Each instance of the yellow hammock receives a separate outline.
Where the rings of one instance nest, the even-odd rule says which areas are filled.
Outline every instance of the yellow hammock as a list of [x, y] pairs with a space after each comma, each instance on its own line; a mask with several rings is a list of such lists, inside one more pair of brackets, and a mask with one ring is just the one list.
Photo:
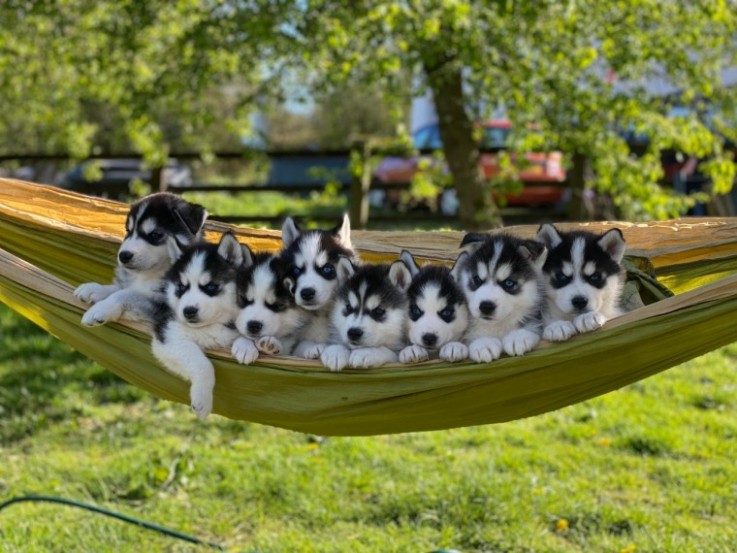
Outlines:
[[[737, 340], [737, 219], [690, 219], [647, 224], [595, 223], [579, 225], [597, 231], [613, 225], [623, 228], [631, 261], [651, 269], [676, 295], [645, 306], [607, 324], [603, 329], [560, 344], [545, 344], [521, 358], [503, 358], [490, 364], [426, 362], [422, 364], [330, 373], [317, 363], [293, 358], [265, 357], [250, 367], [237, 364], [224, 352], [210, 352], [216, 368], [214, 411], [227, 417], [324, 435], [369, 435], [442, 429], [507, 421], [539, 414], [604, 394]], [[162, 368], [150, 354], [150, 338], [141, 326], [112, 324], [92, 329], [79, 324], [85, 308], [71, 293], [77, 284], [88, 281], [110, 282], [117, 248], [122, 238], [127, 205], [33, 184], [0, 178], [0, 300], [63, 341], [132, 384], [165, 399], [188, 403], [188, 385]], [[447, 262], [456, 256], [460, 232], [354, 232], [354, 241], [365, 261], [394, 260], [401, 248], [411, 249], [420, 259]], [[238, 237], [255, 249], [277, 249], [281, 244], [278, 232], [235, 228]], [[213, 222], [206, 226], [211, 239], [231, 227]], [[507, 229], [530, 237], [536, 230], [532, 226]], [[658, 291], [645, 278], [639, 292]]]

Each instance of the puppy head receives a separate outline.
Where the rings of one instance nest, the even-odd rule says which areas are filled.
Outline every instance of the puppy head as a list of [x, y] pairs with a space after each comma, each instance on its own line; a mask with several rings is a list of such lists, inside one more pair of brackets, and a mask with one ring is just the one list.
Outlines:
[[621, 264], [626, 246], [621, 231], [615, 228], [601, 234], [583, 231], [561, 232], [553, 225], [547, 224], [540, 227], [537, 238], [549, 251], [543, 270], [546, 289], [550, 304], [563, 314], [572, 316], [591, 311], [601, 312], [611, 309], [618, 303], [622, 285], [622, 269]]
[[463, 293], [452, 277], [449, 268], [438, 266], [426, 266], [414, 272], [412, 281], [407, 293], [408, 299], [408, 336], [411, 343], [429, 349], [437, 349], [449, 342], [460, 340], [468, 326], [468, 311]]
[[175, 260], [164, 280], [164, 288], [167, 300], [174, 313], [177, 320], [192, 327], [199, 327], [217, 323], [225, 323], [234, 319], [237, 312], [236, 299], [236, 272], [240, 266], [250, 261], [250, 256], [244, 256], [244, 250], [232, 234], [225, 233], [218, 244], [200, 243], [181, 249], [174, 238], [169, 238], [168, 243], [169, 255]]
[[385, 346], [394, 349], [400, 348], [404, 340], [407, 314], [407, 306], [406, 291], [411, 281], [409, 270], [400, 260], [390, 266], [384, 265], [371, 265], [355, 268], [348, 259], [342, 258], [339, 262], [339, 271], [346, 273], [347, 279], [340, 289], [332, 313], [331, 322], [338, 339], [350, 348], [357, 348]]
[[237, 279], [237, 297], [240, 310], [236, 322], [236, 327], [240, 333], [254, 340], [262, 336], [286, 337], [296, 332], [304, 323], [303, 313], [297, 308], [290, 290], [293, 286], [293, 280], [287, 273], [287, 269], [282, 258], [268, 254], [257, 254], [253, 263], [245, 266], [239, 271]]
[[173, 194], [167, 193], [157, 193], [145, 197], [132, 205], [126, 220], [126, 234], [118, 252], [119, 265], [129, 270], [140, 272], [169, 268], [169, 258], [166, 254], [166, 244], [169, 237], [173, 238], [182, 248], [201, 239], [203, 227], [207, 217], [207, 211], [201, 206], [190, 203]]
[[288, 218], [285, 222], [282, 231], [284, 245], [283, 258], [288, 267], [289, 274], [294, 281], [293, 292], [297, 305], [308, 310], [319, 310], [328, 305], [333, 299], [337, 288], [341, 283], [337, 269], [338, 260], [342, 257], [353, 259], [354, 254], [350, 237], [350, 221], [346, 214], [341, 224], [330, 230], [322, 230], [300, 231], [292, 219]]
[[540, 291], [539, 272], [548, 253], [541, 244], [531, 241], [523, 240], [507, 235], [479, 235], [473, 234], [466, 237], [461, 245], [468, 248], [457, 259], [451, 273], [454, 279], [459, 285], [466, 299], [469, 311], [472, 317], [492, 321], [499, 321], [509, 319], [522, 320], [530, 315], [538, 306], [541, 296]]

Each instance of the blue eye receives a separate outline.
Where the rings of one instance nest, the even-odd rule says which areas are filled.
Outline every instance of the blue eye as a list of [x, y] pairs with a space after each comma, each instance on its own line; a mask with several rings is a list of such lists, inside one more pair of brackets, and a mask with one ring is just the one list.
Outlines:
[[503, 288], [507, 291], [511, 291], [512, 290], [516, 287], [517, 283], [515, 280], [509, 278], [504, 280], [501, 284]]
[[220, 285], [214, 282], [211, 282], [201, 287], [202, 291], [206, 294], [210, 296], [217, 295], [220, 291]]
[[302, 272], [302, 269], [296, 266], [294, 266], [291, 271], [292, 276], [293, 276], [296, 278], [300, 276]]
[[382, 318], [385, 314], [385, 310], [381, 307], [377, 307], [371, 311], [371, 315], [373, 319], [378, 319]]
[[333, 278], [336, 274], [336, 272], [335, 268], [332, 264], [328, 263], [321, 268], [320, 271], [323, 276], [324, 277], [329, 279]]
[[589, 282], [593, 284], [597, 284], [601, 282], [603, 278], [600, 272], [593, 272], [588, 278]]
[[184, 284], [180, 282], [176, 286], [175, 290], [175, 294], [179, 297], [180, 297], [186, 292], [189, 287], [189, 286]]
[[439, 312], [439, 314], [440, 318], [446, 322], [450, 322], [454, 317], [454, 309], [450, 307], [446, 307], [446, 308]]
[[422, 310], [416, 305], [412, 305], [410, 308], [409, 312], [410, 318], [414, 321], [418, 320], [423, 314]]

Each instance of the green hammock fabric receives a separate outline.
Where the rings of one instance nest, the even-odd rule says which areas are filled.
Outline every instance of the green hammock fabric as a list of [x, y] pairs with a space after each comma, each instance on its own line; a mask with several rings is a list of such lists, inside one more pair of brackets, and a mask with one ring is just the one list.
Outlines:
[[[463, 363], [450, 365], [435, 361], [408, 366], [396, 365], [373, 369], [331, 373], [314, 362], [282, 357], [264, 357], [251, 367], [237, 364], [224, 352], [209, 352], [216, 368], [215, 411], [223, 416], [324, 435], [368, 435], [439, 429], [502, 422], [543, 413], [612, 391], [736, 340], [737, 276], [737, 221], [704, 219], [639, 225], [623, 223], [586, 224], [595, 231], [615, 224], [623, 229], [634, 264], [646, 271], [651, 269], [680, 293], [638, 309], [606, 324], [603, 329], [560, 344], [545, 344], [521, 358], [504, 358], [486, 365]], [[0, 179], [0, 300], [68, 344], [136, 386], [166, 399], [188, 404], [188, 384], [165, 371], [150, 354], [150, 338], [143, 326], [112, 324], [92, 329], [79, 324], [85, 307], [72, 296], [73, 287], [84, 281], [110, 282], [117, 246], [122, 238], [126, 206], [37, 185]], [[404, 246], [426, 260], [450, 261], [456, 254], [460, 233], [354, 233], [354, 240], [365, 260], [392, 260]], [[236, 228], [238, 237], [256, 249], [278, 248], [279, 233]], [[641, 297], [653, 299], [664, 296], [660, 283], [633, 269]], [[229, 227], [211, 222], [207, 229], [215, 235]], [[519, 227], [514, 232], [531, 236], [535, 228]]]

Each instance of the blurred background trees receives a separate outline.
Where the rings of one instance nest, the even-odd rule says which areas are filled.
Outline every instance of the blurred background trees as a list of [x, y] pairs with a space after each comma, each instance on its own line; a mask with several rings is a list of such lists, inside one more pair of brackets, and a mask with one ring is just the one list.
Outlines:
[[[501, 222], [487, 181], [480, 176], [476, 122], [500, 112], [513, 123], [508, 152], [563, 150], [572, 175], [579, 175], [578, 189], [589, 188], [611, 196], [624, 218], [668, 217], [683, 213], [695, 200], [662, 185], [662, 152], [671, 150], [700, 159], [716, 193], [728, 190], [734, 179], [734, 165], [724, 143], [735, 138], [734, 77], [728, 72], [737, 65], [737, 5], [728, 0], [600, 2], [592, 0], [530, 2], [422, 0], [352, 2], [264, 0], [243, 1], [187, 0], [182, 2], [121, 0], [8, 0], [0, 5], [0, 97], [0, 143], [4, 152], [69, 152], [81, 158], [93, 152], [133, 150], [143, 153], [151, 164], [160, 164], [171, 150], [239, 147], [252, 130], [252, 112], [265, 114], [273, 146], [337, 147], [351, 141], [351, 135], [391, 134], [407, 123], [411, 97], [432, 92], [444, 153], [460, 203], [459, 217], [466, 228], [490, 227]], [[631, 148], [633, 136], [641, 147], [634, 156]], [[306, 101], [299, 108], [295, 96]]]

